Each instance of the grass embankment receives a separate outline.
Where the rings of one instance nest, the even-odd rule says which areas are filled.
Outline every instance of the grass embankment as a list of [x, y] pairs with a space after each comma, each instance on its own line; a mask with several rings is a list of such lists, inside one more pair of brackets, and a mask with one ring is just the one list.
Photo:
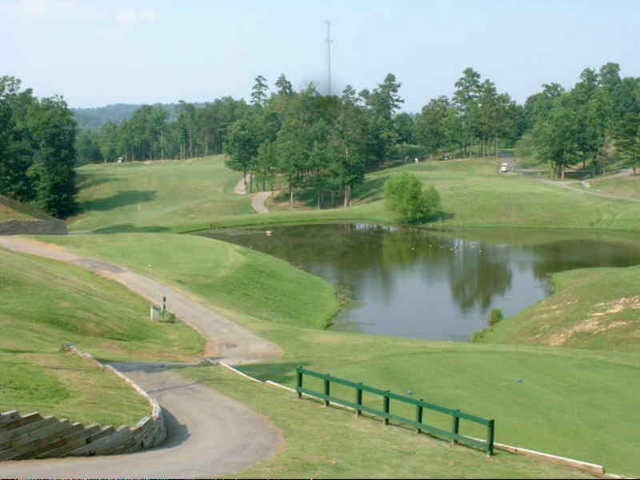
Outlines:
[[2, 332], [0, 339], [0, 410], [18, 409], [23, 413], [34, 410], [87, 423], [118, 424], [131, 424], [148, 414], [149, 405], [122, 380], [92, 363], [69, 353], [60, 353], [62, 342], [69, 341], [102, 360], [188, 360], [198, 358], [204, 347], [204, 341], [194, 330], [184, 324], [152, 324], [148, 319], [148, 304], [118, 284], [101, 278], [83, 269], [58, 262], [10, 252], [0, 248], [0, 328]]
[[217, 308], [231, 312], [237, 311], [273, 322], [323, 328], [339, 308], [334, 287], [320, 278], [295, 268], [288, 263], [265, 254], [220, 241], [202, 237], [165, 234], [116, 234], [110, 235], [48, 236], [43, 240], [72, 248], [79, 252], [112, 261], [193, 292], [208, 300]]
[[250, 200], [247, 196], [234, 195], [232, 191], [240, 176], [225, 167], [223, 155], [205, 158], [177, 161], [164, 161], [85, 165], [78, 169], [79, 204], [80, 212], [76, 217], [71, 218], [69, 228], [74, 231], [95, 231], [104, 233], [134, 231], [166, 231], [170, 226], [181, 223], [194, 223], [213, 220], [220, 216], [252, 212]]
[[[334, 313], [336, 305], [332, 287], [313, 276], [296, 277], [298, 271], [284, 262], [211, 239], [149, 234], [131, 235], [47, 237], [53, 242], [124, 264], [144, 273], [155, 275], [227, 309], [225, 313], [262, 336], [280, 345], [286, 352], [282, 358], [271, 363], [244, 367], [247, 372], [262, 378], [293, 384], [295, 364], [404, 393], [409, 390], [432, 402], [497, 419], [497, 440], [503, 442], [604, 464], [610, 470], [625, 473], [640, 472], [640, 461], [634, 454], [638, 447], [634, 426], [640, 421], [637, 405], [640, 386], [636, 380], [640, 370], [640, 357], [630, 354], [533, 347], [438, 342], [319, 330], [305, 327], [320, 325]], [[308, 465], [294, 445], [266, 465], [275, 472], [300, 473]], [[333, 432], [323, 426], [325, 411], [318, 408], [314, 417], [307, 418], [304, 428], [320, 428], [329, 440], [356, 434], [353, 430]], [[242, 390], [229, 385], [224, 391], [255, 406], [264, 387], [258, 385]], [[329, 463], [318, 467], [320, 475], [338, 475], [351, 458], [349, 451], [336, 452], [339, 468]], [[244, 255], [242, 289], [225, 287], [225, 278], [235, 279], [233, 258], [238, 254]], [[286, 408], [264, 407], [264, 412], [280, 425], [285, 425]], [[379, 439], [357, 437], [358, 441], [373, 448]], [[433, 417], [437, 425], [448, 427], [451, 419]], [[479, 453], [476, 473], [484, 471], [485, 461]], [[483, 433], [463, 424], [462, 431], [477, 435]], [[352, 429], [348, 412], [343, 414], [345, 429]], [[409, 461], [413, 446], [397, 457]], [[266, 307], [261, 307], [260, 294], [269, 299]], [[441, 471], [444, 464], [433, 465], [433, 472]], [[428, 474], [428, 466], [422, 465], [421, 474]], [[214, 263], [226, 256], [230, 259], [224, 263]], [[396, 474], [412, 473], [405, 469]]]
[[0, 194], [0, 222], [11, 220], [31, 221], [45, 219], [50, 219], [51, 217], [35, 207], [21, 203]]
[[640, 200], [640, 174], [636, 175], [622, 174], [594, 178], [588, 180], [589, 187], [586, 187], [582, 182], [577, 182], [572, 185], [594, 193], [615, 195], [632, 199]]
[[553, 295], [542, 300], [491, 328], [483, 332], [481, 341], [493, 343], [511, 343], [538, 344], [578, 348], [640, 352], [640, 266], [623, 268], [598, 268], [573, 270], [554, 274], [552, 281], [555, 290]]

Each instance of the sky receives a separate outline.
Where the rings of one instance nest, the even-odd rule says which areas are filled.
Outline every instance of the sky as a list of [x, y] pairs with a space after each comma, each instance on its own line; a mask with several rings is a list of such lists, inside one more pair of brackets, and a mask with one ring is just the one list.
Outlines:
[[331, 21], [333, 93], [350, 83], [357, 90], [375, 87], [391, 71], [402, 84], [400, 94], [405, 100], [403, 111], [416, 112], [433, 97], [453, 94], [454, 84], [467, 66], [473, 68], [519, 102], [541, 89], [542, 84], [555, 81], [570, 89], [583, 69], [617, 61], [623, 76], [640, 76], [640, 2], [636, 0], [451, 0], [341, 0], [261, 0], [152, 0], [0, 0], [0, 74], [17, 77], [38, 96], [62, 95], [71, 107], [95, 107], [113, 103], [202, 102], [225, 96], [248, 98], [255, 76], [264, 75], [272, 86], [279, 74], [284, 73], [296, 90], [313, 81], [322, 93], [327, 93], [327, 60], [326, 21]]

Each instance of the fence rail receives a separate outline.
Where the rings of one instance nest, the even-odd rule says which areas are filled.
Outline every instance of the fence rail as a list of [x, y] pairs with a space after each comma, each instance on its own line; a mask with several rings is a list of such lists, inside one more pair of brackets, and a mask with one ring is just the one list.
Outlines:
[[[423, 432], [483, 450], [492, 456], [494, 447], [495, 421], [466, 413], [456, 409], [452, 409], [433, 404], [420, 399], [408, 397], [360, 383], [354, 382], [327, 374], [317, 372], [296, 366], [297, 380], [296, 390], [299, 399], [303, 393], [323, 400], [325, 406], [329, 406], [331, 402], [353, 408], [359, 416], [363, 411], [383, 418], [385, 424], [392, 420], [413, 426], [419, 433]], [[434, 411], [451, 416], [451, 431], [423, 423], [423, 413], [425, 409]], [[467, 436], [460, 433], [460, 419], [486, 426], [486, 435], [485, 440]], [[410, 419], [391, 413], [391, 400], [415, 406], [415, 420]], [[338, 398], [331, 395], [331, 383], [353, 388], [355, 392], [354, 401]], [[303, 379], [304, 375], [323, 380], [324, 392], [319, 392], [303, 387]], [[363, 404], [363, 396], [365, 392], [382, 397], [382, 410]]]

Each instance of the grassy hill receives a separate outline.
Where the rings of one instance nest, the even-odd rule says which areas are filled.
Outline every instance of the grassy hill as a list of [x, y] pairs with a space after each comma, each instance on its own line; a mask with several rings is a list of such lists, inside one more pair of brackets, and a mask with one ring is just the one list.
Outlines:
[[219, 226], [336, 221], [366, 221], [390, 223], [395, 219], [385, 208], [382, 196], [384, 181], [392, 174], [403, 171], [415, 173], [426, 185], [434, 185], [440, 193], [445, 214], [442, 219], [431, 226], [447, 228], [486, 227], [584, 228], [595, 229], [640, 230], [640, 203], [593, 196], [547, 184], [528, 177], [497, 174], [497, 159], [471, 159], [406, 165], [369, 174], [366, 179], [354, 192], [354, 206], [348, 209], [278, 208], [267, 214], [258, 215], [252, 212], [248, 198], [233, 194], [232, 189], [241, 176], [225, 168], [223, 155], [197, 160], [83, 166], [79, 169], [80, 191], [78, 197], [82, 213], [70, 220], [71, 231], [94, 231], [100, 233], [135, 231], [183, 231], [208, 228], [211, 224]]
[[59, 352], [62, 342], [70, 341], [102, 360], [150, 359], [187, 360], [198, 358], [204, 347], [204, 341], [194, 330], [182, 323], [170, 324], [152, 324], [148, 319], [148, 303], [118, 284], [101, 278], [83, 269], [53, 261], [10, 252], [0, 248], [0, 327], [3, 333], [0, 338], [0, 410], [18, 409], [25, 413], [36, 410], [42, 413], [68, 417], [74, 421], [108, 424], [135, 423], [148, 413], [149, 405], [119, 378], [74, 355]]
[[[497, 437], [499, 441], [604, 464], [609, 470], [626, 473], [640, 472], [640, 464], [633, 453], [638, 447], [634, 428], [640, 420], [636, 406], [640, 385], [635, 379], [640, 372], [640, 357], [633, 354], [539, 347], [439, 342], [321, 330], [316, 328], [332, 315], [336, 306], [331, 286], [313, 276], [296, 276], [285, 262], [218, 241], [181, 235], [145, 234], [132, 236], [121, 235], [46, 237], [51, 241], [85, 253], [122, 263], [143, 273], [152, 274], [199, 296], [260, 335], [280, 345], [286, 352], [283, 357], [270, 363], [243, 367], [245, 371], [261, 378], [293, 384], [296, 364], [401, 392], [409, 390], [430, 401], [498, 419]], [[228, 386], [228, 391], [249, 404], [256, 404], [255, 391]], [[271, 464], [275, 471], [290, 459], [291, 451]], [[283, 413], [265, 406], [263, 411], [280, 419]], [[330, 466], [321, 471], [328, 476], [340, 473]], [[238, 255], [244, 257], [241, 269], [233, 259]], [[196, 372], [200, 379], [214, 373]], [[218, 376], [208, 380], [217, 386]], [[468, 433], [479, 435], [472, 428]], [[343, 461], [350, 455], [345, 451]]]
[[[296, 364], [404, 393], [409, 390], [430, 401], [497, 419], [497, 441], [604, 464], [609, 471], [626, 474], [640, 473], [637, 435], [640, 358], [631, 338], [637, 323], [634, 295], [640, 276], [639, 268], [587, 270], [556, 275], [556, 294], [501, 323], [478, 344], [428, 341], [322, 330], [339, 305], [332, 286], [277, 259], [211, 239], [156, 233], [46, 237], [47, 241], [124, 265], [182, 288], [284, 349], [284, 356], [269, 363], [242, 367], [251, 375], [292, 385]], [[640, 203], [590, 196], [521, 176], [496, 174], [496, 160], [476, 159], [408, 165], [371, 174], [357, 190], [353, 208], [276, 210], [262, 215], [251, 213], [248, 199], [231, 193], [240, 175], [225, 169], [222, 156], [202, 160], [87, 166], [80, 168], [82, 213], [71, 221], [71, 230], [101, 232], [165, 232], [222, 226], [355, 220], [388, 223], [395, 221], [382, 202], [382, 187], [387, 176], [407, 169], [440, 191], [446, 216], [434, 226], [446, 228], [473, 227], [516, 227], [577, 228], [594, 232], [609, 229], [637, 231], [640, 227]], [[503, 454], [488, 461], [479, 453], [447, 446], [415, 435], [353, 419], [349, 414], [316, 409], [238, 379], [217, 370], [196, 368], [184, 373], [246, 403], [267, 416], [283, 430], [289, 445], [277, 456], [250, 470], [249, 474], [347, 476], [380, 471], [387, 475], [416, 475], [469, 474], [492, 476], [534, 475], [567, 476], [569, 471], [554, 470], [553, 466]], [[598, 331], [575, 330], [564, 342], [552, 343], [550, 339], [581, 324], [585, 314], [598, 319]], [[448, 428], [448, 419], [432, 419], [438, 425]], [[463, 432], [480, 435], [479, 431], [463, 426]]]
[[553, 295], [503, 321], [483, 333], [481, 341], [495, 343], [519, 343], [621, 351], [640, 352], [640, 266], [623, 268], [598, 268], [573, 270], [555, 274], [552, 279], [555, 290]]
[[202, 159], [175, 161], [136, 162], [121, 164], [95, 164], [78, 168], [78, 200], [80, 213], [69, 220], [69, 229], [75, 231], [119, 232], [128, 231], [162, 231], [180, 223], [193, 223], [214, 220], [220, 216], [251, 212], [250, 199], [235, 194], [231, 191], [241, 176], [224, 166], [224, 156], [216, 156]]
[[608, 194], [640, 200], [640, 175], [631, 175], [627, 173], [601, 177], [588, 180], [588, 187], [584, 184], [577, 181], [574, 185], [587, 191], [604, 194]]
[[34, 207], [14, 200], [0, 194], [0, 223], [9, 220], [17, 220], [26, 221], [46, 219], [52, 218], [44, 212]]
[[[434, 185], [441, 195], [444, 214], [442, 218], [428, 226], [440, 228], [516, 227], [539, 228], [576, 228], [585, 229], [640, 230], [640, 203], [620, 199], [611, 199], [589, 195], [541, 182], [532, 178], [515, 175], [500, 175], [496, 173], [497, 167], [495, 159], [469, 159], [443, 162], [427, 162], [388, 169], [367, 175], [365, 183], [356, 189], [354, 206], [350, 208], [324, 209], [299, 208], [291, 210], [281, 207], [267, 214], [259, 215], [237, 215], [225, 217], [213, 222], [217, 226], [237, 226], [257, 224], [361, 220], [391, 224], [395, 219], [385, 208], [382, 196], [384, 182], [389, 176], [402, 171], [413, 172], [426, 185]], [[194, 225], [185, 225], [184, 230], [206, 228], [206, 224]]]

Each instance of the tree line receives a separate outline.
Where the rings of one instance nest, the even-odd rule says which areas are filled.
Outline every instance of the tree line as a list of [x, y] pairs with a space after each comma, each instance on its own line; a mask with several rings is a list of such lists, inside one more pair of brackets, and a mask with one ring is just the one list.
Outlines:
[[635, 169], [640, 163], [640, 78], [620, 78], [620, 67], [610, 62], [598, 70], [586, 68], [573, 88], [567, 91], [557, 83], [545, 84], [521, 106], [472, 68], [466, 68], [455, 84], [453, 95], [433, 98], [416, 114], [399, 112], [403, 100], [399, 94], [401, 84], [391, 72], [374, 88], [357, 91], [349, 85], [336, 96], [321, 95], [312, 83], [296, 92], [283, 74], [270, 86], [263, 76], [256, 77], [248, 102], [225, 97], [203, 104], [180, 103], [168, 109], [161, 105], [143, 105], [121, 122], [108, 122], [99, 128], [80, 131], [75, 141], [78, 163], [183, 158], [228, 153], [228, 166], [243, 173], [249, 180], [249, 190], [256, 184], [265, 189], [276, 181], [284, 184], [292, 203], [297, 192], [308, 196], [319, 206], [334, 205], [337, 196], [345, 207], [350, 204], [353, 188], [363, 181], [364, 174], [396, 160], [495, 155], [499, 149], [515, 147], [518, 156], [549, 162], [556, 177], [563, 178], [567, 167], [580, 163], [596, 173], [604, 170], [610, 158], [621, 158]]
[[76, 155], [75, 148], [76, 124], [72, 113], [63, 99], [58, 96], [40, 99], [35, 97], [31, 89], [22, 89], [20, 79], [3, 75], [0, 79], [0, 193], [20, 201], [32, 203], [56, 217], [65, 217], [75, 213], [75, 169]]
[[552, 166], [554, 177], [564, 179], [566, 168], [580, 163], [583, 168], [591, 168], [594, 174], [604, 172], [611, 157], [621, 159], [635, 171], [640, 164], [640, 78], [621, 78], [619, 64], [607, 63], [598, 70], [587, 68], [581, 73], [579, 81], [568, 92], [558, 83], [545, 84], [542, 91], [529, 97], [524, 106], [524, 118], [527, 129], [518, 143], [517, 150], [522, 156], [531, 156], [547, 162]]

